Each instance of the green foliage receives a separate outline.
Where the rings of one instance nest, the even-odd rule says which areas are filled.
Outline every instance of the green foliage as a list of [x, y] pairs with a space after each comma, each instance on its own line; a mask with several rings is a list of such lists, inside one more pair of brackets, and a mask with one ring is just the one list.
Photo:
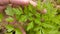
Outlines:
[[30, 23], [29, 23], [27, 27], [27, 31], [31, 30], [34, 26], [33, 22], [32, 22]]
[[8, 32], [10, 32], [14, 30], [14, 27], [11, 25], [6, 25], [6, 28]]
[[12, 16], [13, 16], [15, 12], [13, 11], [12, 7], [8, 6], [7, 10], [5, 10], [6, 14]]
[[16, 33], [14, 34], [22, 34], [22, 33], [17, 27], [15, 30]]
[[15, 34], [22, 34], [22, 33], [19, 28], [15, 28], [11, 25], [6, 25], [6, 28], [8, 33], [5, 34], [12, 34], [13, 32], [14, 30], [15, 32]]
[[15, 20], [11, 17], [9, 17], [5, 19], [7, 20], [5, 21], [9, 22], [13, 22]]
[[[22, 7], [17, 8], [13, 8], [9, 6], [7, 8], [5, 11], [7, 15], [12, 16], [14, 16], [15, 15], [18, 22], [18, 23], [21, 22], [22, 22], [23, 25], [21, 25], [25, 27], [24, 28], [27, 34], [60, 34], [59, 27], [60, 29], [60, 8], [59, 11], [56, 7], [55, 9], [53, 5], [50, 1], [51, 0], [47, 0], [43, 3], [42, 4], [41, 0], [38, 0], [38, 2], [37, 7], [32, 7], [34, 6], [30, 5], [28, 7], [20, 8]], [[19, 28], [14, 28], [12, 24], [12, 27], [11, 25], [8, 25], [7, 24], [6, 29], [9, 29], [6, 31], [11, 32], [8, 34], [12, 34], [11, 30], [12, 32], [14, 29], [15, 33], [16, 34], [22, 34], [21, 30], [17, 29]], [[39, 10], [43, 12], [42, 10], [45, 9], [47, 10], [47, 13], [46, 14], [42, 14], [36, 11]], [[12, 17], [8, 17], [7, 19], [6, 17], [6, 21], [11, 22], [14, 20]], [[0, 14], [0, 18], [1, 20], [3, 16]], [[29, 19], [30, 22], [28, 22]], [[41, 20], [44, 19], [43, 21]], [[58, 0], [58, 1], [59, 1], [60, 0]], [[58, 15], [58, 13], [59, 13], [59, 14]], [[26, 23], [27, 23], [27, 24], [26, 25]], [[24, 24], [25, 24], [25, 25], [24, 26]]]
[[21, 15], [20, 19], [19, 17], [19, 22], [25, 22], [27, 19], [27, 17], [23, 15]]
[[2, 20], [3, 16], [4, 15], [0, 14], [0, 23]]

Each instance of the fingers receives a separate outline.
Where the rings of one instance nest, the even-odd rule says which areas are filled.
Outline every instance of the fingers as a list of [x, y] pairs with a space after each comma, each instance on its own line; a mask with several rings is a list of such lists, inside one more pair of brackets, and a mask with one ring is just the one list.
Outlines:
[[12, 4], [21, 5], [28, 5], [29, 4], [29, 0], [10, 0], [11, 5]]
[[35, 2], [31, 0], [10, 0], [10, 2], [11, 4], [16, 6], [19, 5], [24, 6], [28, 6], [29, 4], [29, 2], [32, 6], [36, 7], [37, 6], [37, 2]]
[[5, 5], [9, 4], [9, 0], [0, 0], [0, 5]]
[[13, 4], [25, 6], [25, 5], [29, 5], [29, 3], [34, 6], [38, 5], [37, 4], [37, 3], [31, 0], [0, 0], [0, 5], [4, 5]]
[[35, 7], [37, 6], [37, 3], [31, 0], [30, 3], [32, 5]]
[[7, 6], [2, 5], [4, 6], [0, 6], [0, 12], [3, 12], [6, 7]]

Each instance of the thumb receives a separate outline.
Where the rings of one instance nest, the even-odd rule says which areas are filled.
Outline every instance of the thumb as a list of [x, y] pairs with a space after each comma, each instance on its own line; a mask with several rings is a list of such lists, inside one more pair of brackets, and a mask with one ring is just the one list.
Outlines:
[[35, 2], [31, 0], [30, 0], [30, 4], [34, 6], [35, 8], [37, 6], [37, 2]]

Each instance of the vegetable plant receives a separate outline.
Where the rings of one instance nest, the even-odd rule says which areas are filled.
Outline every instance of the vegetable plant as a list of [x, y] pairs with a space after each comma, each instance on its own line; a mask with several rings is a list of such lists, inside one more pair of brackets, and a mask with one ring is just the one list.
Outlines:
[[[37, 5], [35, 6], [31, 4], [27, 5], [29, 6], [23, 6], [25, 7], [20, 6], [16, 8], [14, 7], [9, 6], [11, 5], [7, 5], [5, 10], [1, 13], [0, 14], [0, 33], [3, 34], [60, 34], [60, 8], [57, 8], [57, 5], [59, 4], [56, 3], [56, 7], [54, 2], [57, 2], [60, 3], [58, 2], [59, 0], [56, 1], [46, 0], [45, 1], [37, 0]], [[13, 3], [13, 2], [12, 1], [12, 3]]]

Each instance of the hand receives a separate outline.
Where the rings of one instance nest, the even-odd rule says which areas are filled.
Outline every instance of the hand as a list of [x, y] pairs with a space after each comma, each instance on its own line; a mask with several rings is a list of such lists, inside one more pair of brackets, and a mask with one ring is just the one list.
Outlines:
[[4, 5], [13, 4], [25, 6], [25, 5], [29, 5], [29, 3], [34, 6], [38, 5], [37, 4], [37, 3], [31, 0], [0, 0], [0, 5]]
[[[21, 6], [26, 6], [30, 4], [34, 6], [35, 8], [37, 5], [37, 3], [31, 0], [0, 0], [0, 10], [4, 10], [5, 9], [6, 5], [11, 4], [14, 6], [14, 5], [16, 6], [23, 5]], [[4, 5], [5, 7], [3, 7]]]

